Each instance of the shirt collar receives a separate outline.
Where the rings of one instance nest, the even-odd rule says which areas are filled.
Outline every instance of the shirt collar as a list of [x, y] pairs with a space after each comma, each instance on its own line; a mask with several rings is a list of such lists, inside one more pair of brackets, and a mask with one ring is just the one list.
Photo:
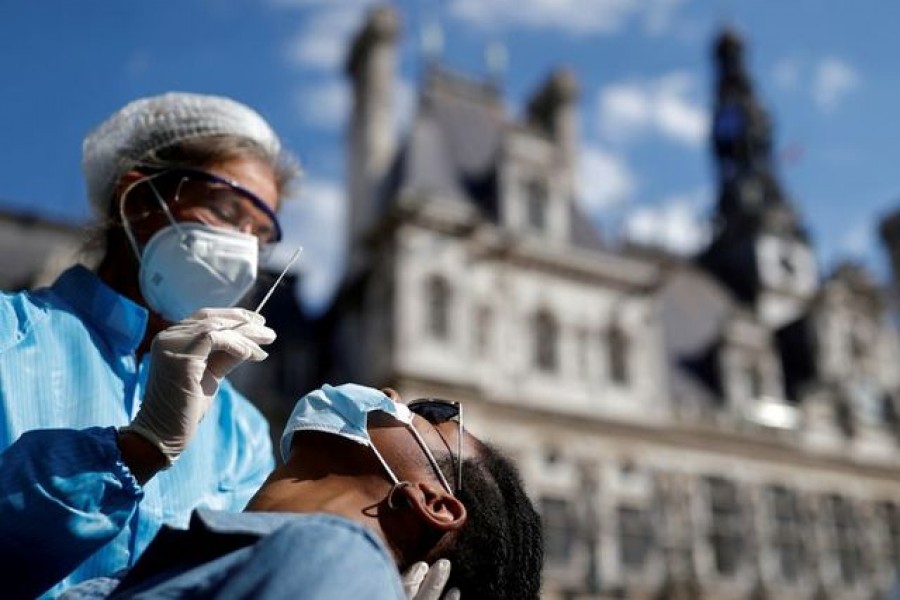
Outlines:
[[88, 323], [103, 333], [114, 348], [121, 351], [134, 352], [144, 337], [148, 319], [148, 310], [115, 291], [104, 283], [97, 275], [79, 264], [65, 271], [52, 286], [54, 292], [68, 303]]

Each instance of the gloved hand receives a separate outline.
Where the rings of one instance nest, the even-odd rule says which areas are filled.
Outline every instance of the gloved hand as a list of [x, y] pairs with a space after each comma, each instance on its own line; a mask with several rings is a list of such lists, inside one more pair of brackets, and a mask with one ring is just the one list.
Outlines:
[[149, 374], [142, 405], [135, 419], [122, 431], [131, 431], [140, 435], [158, 447], [171, 465], [186, 447], [209, 408], [221, 381], [231, 370], [246, 360], [261, 361], [268, 356], [259, 345], [271, 343], [276, 337], [274, 331], [264, 325], [264, 317], [241, 308], [205, 308], [160, 332], [152, 342]]
[[430, 566], [424, 562], [415, 562], [402, 576], [402, 581], [405, 593], [410, 600], [460, 600], [460, 591], [455, 588], [449, 589], [445, 595], [441, 595], [449, 578], [451, 566], [449, 561], [445, 559], [440, 559]]

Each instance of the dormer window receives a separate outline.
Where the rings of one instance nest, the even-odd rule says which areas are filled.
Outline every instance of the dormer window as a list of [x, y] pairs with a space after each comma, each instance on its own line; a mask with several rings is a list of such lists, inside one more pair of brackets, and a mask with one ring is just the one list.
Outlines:
[[539, 232], [545, 231], [547, 226], [548, 190], [546, 183], [540, 180], [531, 180], [526, 186], [525, 192], [526, 198], [527, 224], [531, 230]]

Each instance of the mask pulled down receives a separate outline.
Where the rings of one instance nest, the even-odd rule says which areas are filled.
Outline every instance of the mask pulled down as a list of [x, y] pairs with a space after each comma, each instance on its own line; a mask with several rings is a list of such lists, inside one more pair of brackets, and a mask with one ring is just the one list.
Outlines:
[[294, 433], [301, 431], [317, 431], [337, 435], [374, 449], [371, 439], [367, 430], [367, 419], [370, 412], [379, 411], [387, 413], [405, 425], [411, 427], [413, 415], [406, 405], [395, 403], [381, 391], [356, 384], [347, 384], [336, 386], [327, 385], [306, 395], [297, 402], [285, 426], [281, 439], [280, 447], [283, 460], [288, 460]]

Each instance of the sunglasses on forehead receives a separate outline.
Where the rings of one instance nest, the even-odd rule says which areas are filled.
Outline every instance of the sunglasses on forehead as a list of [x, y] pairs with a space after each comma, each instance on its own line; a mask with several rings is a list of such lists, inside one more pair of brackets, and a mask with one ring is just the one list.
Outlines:
[[461, 490], [463, 455], [463, 444], [464, 430], [462, 406], [460, 402], [433, 398], [422, 398], [411, 401], [407, 405], [410, 411], [434, 425], [438, 425], [455, 419], [458, 424], [458, 436], [456, 458], [456, 469], [455, 492], [457, 493]]

